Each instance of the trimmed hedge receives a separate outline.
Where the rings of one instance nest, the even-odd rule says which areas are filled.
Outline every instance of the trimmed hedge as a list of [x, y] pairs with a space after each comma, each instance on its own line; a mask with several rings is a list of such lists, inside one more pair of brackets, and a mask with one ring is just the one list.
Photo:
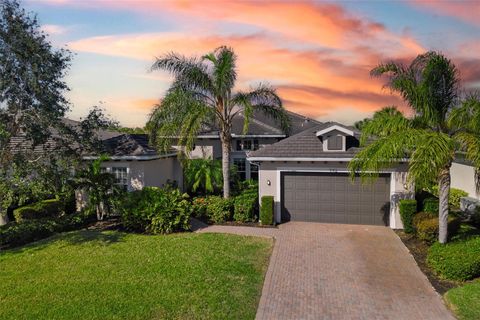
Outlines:
[[274, 197], [272, 196], [264, 196], [261, 198], [260, 217], [260, 221], [262, 225], [272, 225], [273, 223], [274, 207]]
[[477, 236], [459, 240], [445, 244], [436, 243], [431, 246], [428, 253], [427, 260], [428, 264], [432, 267], [439, 276], [446, 279], [464, 281], [472, 279], [480, 276], [480, 236]]
[[63, 202], [58, 199], [49, 199], [15, 209], [13, 212], [14, 216], [16, 222], [21, 222], [26, 220], [35, 219], [51, 218], [60, 216], [65, 210], [65, 206]]
[[45, 238], [49, 237], [55, 233], [75, 230], [84, 227], [91, 222], [94, 221], [94, 217], [81, 214], [75, 214], [71, 215], [67, 215], [56, 219], [38, 219], [26, 220], [20, 223], [14, 222], [8, 224], [0, 227], [0, 246], [7, 246], [11, 247], [25, 244]]
[[436, 198], [428, 198], [424, 200], [423, 205], [423, 211], [425, 212], [432, 213], [436, 213], [438, 216], [439, 208], [439, 200]]
[[415, 231], [413, 226], [412, 224], [412, 220], [414, 216], [417, 211], [417, 201], [412, 199], [404, 199], [399, 201], [399, 210], [405, 233], [412, 233]]
[[[433, 218], [426, 218], [422, 220], [417, 223], [416, 228], [417, 237], [422, 240], [428, 242], [426, 243], [431, 243], [435, 242], [438, 238], [439, 230], [439, 220], [438, 216]], [[454, 236], [458, 231], [460, 227], [461, 222], [460, 218], [448, 216], [448, 233], [449, 237]]]
[[122, 222], [125, 227], [130, 230], [152, 233], [153, 234], [166, 234], [178, 231], [188, 230], [191, 227], [189, 222], [192, 210], [187, 194], [182, 194], [179, 190], [168, 187], [163, 189], [154, 187], [147, 187], [138, 191], [127, 193], [120, 206], [120, 210]]

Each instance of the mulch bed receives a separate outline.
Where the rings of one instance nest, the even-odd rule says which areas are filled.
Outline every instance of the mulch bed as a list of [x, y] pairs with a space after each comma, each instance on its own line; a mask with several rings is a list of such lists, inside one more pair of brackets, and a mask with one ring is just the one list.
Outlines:
[[111, 230], [115, 230], [122, 231], [123, 229], [119, 218], [114, 217], [112, 218], [106, 218], [105, 220], [101, 221], [97, 221], [91, 225], [86, 228], [89, 230], [96, 230], [100, 231]]
[[396, 232], [399, 237], [408, 249], [414, 258], [422, 272], [426, 275], [428, 279], [437, 292], [442, 295], [446, 292], [451, 289], [460, 286], [457, 282], [446, 280], [440, 279], [427, 264], [426, 260], [429, 246], [425, 243], [417, 238], [413, 235], [407, 234], [400, 230], [396, 230]]

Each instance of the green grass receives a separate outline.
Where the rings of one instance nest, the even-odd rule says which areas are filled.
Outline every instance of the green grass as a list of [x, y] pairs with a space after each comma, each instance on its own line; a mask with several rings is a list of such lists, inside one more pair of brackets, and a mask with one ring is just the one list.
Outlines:
[[165, 236], [153, 236], [130, 234], [113, 231], [104, 232], [83, 230], [55, 236], [21, 248], [0, 253], [0, 319], [178, 319], [182, 318], [213, 319], [254, 319], [272, 246], [269, 239], [219, 234], [196, 234], [188, 233]]
[[445, 295], [445, 299], [450, 307], [461, 320], [475, 320], [480, 319], [480, 280], [478, 280], [460, 287], [449, 290]]

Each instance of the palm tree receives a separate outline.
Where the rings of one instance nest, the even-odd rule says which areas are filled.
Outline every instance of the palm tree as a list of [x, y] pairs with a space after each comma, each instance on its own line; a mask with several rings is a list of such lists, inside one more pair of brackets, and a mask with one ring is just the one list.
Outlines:
[[249, 120], [255, 109], [276, 119], [280, 122], [286, 134], [289, 130], [289, 119], [275, 90], [270, 86], [263, 84], [258, 86], [247, 92], [243, 91], [232, 92], [237, 78], [236, 65], [236, 56], [231, 48], [223, 46], [200, 58], [193, 57], [189, 58], [173, 53], [168, 54], [156, 60], [151, 69], [169, 71], [174, 77], [174, 81], [160, 104], [155, 107], [150, 117], [149, 124], [152, 140], [160, 149], [165, 150], [169, 149], [175, 139], [178, 145], [187, 153], [192, 150], [197, 135], [205, 126], [214, 124], [218, 127], [222, 146], [222, 168], [224, 197], [228, 198], [230, 194], [230, 182], [229, 173], [230, 169], [231, 131], [233, 119], [241, 113], [245, 117], [244, 132], [248, 130]]
[[119, 193], [119, 191], [115, 184], [115, 178], [111, 173], [104, 171], [101, 165], [103, 162], [108, 160], [108, 156], [102, 155], [91, 163], [88, 167], [80, 171], [75, 179], [76, 186], [87, 194], [88, 203], [87, 210], [95, 211], [98, 220], [103, 220], [107, 210]]
[[[439, 185], [439, 242], [446, 243], [448, 238], [447, 222], [449, 209], [448, 202], [450, 187], [450, 169], [457, 151], [465, 151], [465, 157], [472, 162], [478, 172], [480, 168], [480, 102], [476, 96], [470, 95], [461, 101], [459, 91], [459, 74], [454, 64], [440, 53], [428, 52], [419, 56], [408, 66], [398, 63], [380, 64], [371, 71], [372, 76], [389, 75], [389, 81], [387, 85], [391, 90], [400, 94], [415, 114], [411, 117], [406, 117], [395, 108], [390, 107], [377, 112], [373, 118], [362, 127], [361, 145], [366, 147], [357, 154], [349, 166], [352, 176], [359, 172], [363, 178], [375, 177], [381, 169], [395, 165], [404, 158], [409, 158], [409, 179], [420, 186], [435, 183]], [[478, 173], [475, 181], [480, 181]]]
[[191, 159], [186, 162], [184, 171], [185, 181], [188, 189], [196, 193], [199, 189], [203, 194], [211, 193], [219, 189], [222, 183], [223, 178], [222, 173], [222, 166], [221, 161], [217, 160], [207, 159]]

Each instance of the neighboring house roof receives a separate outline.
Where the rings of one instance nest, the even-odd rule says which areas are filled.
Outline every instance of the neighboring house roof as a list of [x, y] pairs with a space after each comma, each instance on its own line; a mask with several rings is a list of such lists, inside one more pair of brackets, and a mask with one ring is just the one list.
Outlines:
[[[109, 155], [111, 160], [150, 160], [173, 156], [177, 156], [175, 151], [163, 153], [158, 153], [149, 143], [148, 135], [144, 134], [123, 134], [122, 134], [103, 140], [104, 146], [105, 147], [104, 152]], [[87, 156], [83, 159], [91, 159], [96, 158], [96, 156]]]
[[[352, 127], [333, 122], [328, 122], [310, 128], [302, 132], [287, 138], [271, 145], [268, 145], [256, 151], [250, 152], [248, 155], [249, 160], [273, 159], [278, 160], [311, 159], [318, 158], [318, 159], [329, 158], [351, 158], [359, 151], [358, 142], [359, 131]], [[327, 129], [330, 127], [341, 127], [354, 133], [353, 138], [355, 143], [347, 143], [347, 147], [346, 151], [324, 151], [323, 147], [323, 143], [320, 137], [317, 137], [316, 133]]]
[[[245, 119], [243, 113], [240, 112], [233, 120], [232, 127], [232, 137], [276, 137], [281, 138], [287, 136], [283, 131], [279, 122], [273, 118], [257, 110], [250, 119], [249, 123], [248, 132], [244, 135], [243, 128]], [[288, 111], [286, 112], [291, 122], [291, 130], [290, 134], [293, 135], [322, 123], [313, 119]], [[219, 130], [213, 126], [211, 127], [207, 127], [199, 134], [199, 138], [215, 138], [219, 137]]]

